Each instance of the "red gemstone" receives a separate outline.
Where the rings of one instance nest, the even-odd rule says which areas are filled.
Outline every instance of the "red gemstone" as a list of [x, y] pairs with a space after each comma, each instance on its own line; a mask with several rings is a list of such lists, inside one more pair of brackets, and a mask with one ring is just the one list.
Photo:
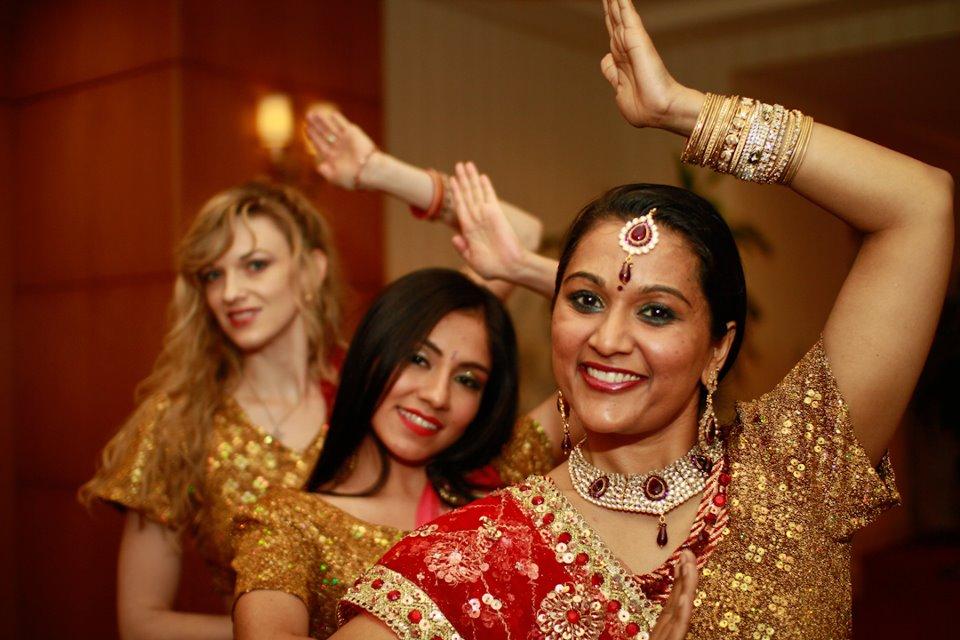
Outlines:
[[395, 601], [399, 599], [401, 594], [398, 590], [391, 590], [387, 595], [387, 599], [391, 601]]
[[548, 525], [552, 523], [555, 519], [555, 515], [551, 512], [547, 513], [543, 517], [542, 521], [544, 525]]
[[714, 505], [719, 507], [723, 507], [726, 503], [726, 494], [720, 493], [714, 496], [713, 501]]
[[645, 222], [641, 222], [630, 229], [628, 233], [628, 237], [631, 244], [638, 246], [643, 246], [650, 240], [651, 234], [650, 226]]
[[625, 630], [627, 636], [632, 637], [639, 633], [639, 626], [635, 623], [631, 622], [626, 625]]
[[568, 532], [562, 532], [558, 537], [558, 541], [565, 544], [570, 542], [572, 538], [571, 534]]
[[607, 611], [611, 613], [615, 613], [619, 611], [621, 607], [621, 603], [617, 600], [610, 600], [607, 604]]
[[707, 457], [700, 455], [693, 455], [693, 461], [695, 465], [700, 471], [704, 473], [709, 474], [712, 470], [713, 463]]
[[591, 585], [598, 587], [603, 584], [604, 578], [602, 574], [598, 573], [594, 573], [591, 577]]
[[658, 528], [658, 532], [656, 540], [659, 547], [665, 547], [668, 541], [667, 531], [667, 527], [665, 523], [661, 523]]
[[571, 624], [577, 624], [581, 618], [580, 614], [577, 610], [571, 609], [566, 612], [566, 617], [567, 621]]
[[710, 538], [710, 534], [706, 530], [702, 530], [699, 535], [698, 539], [700, 543], [705, 544], [709, 542]]
[[710, 525], [714, 525], [717, 521], [717, 517], [716, 513], [712, 512], [708, 512], [704, 517], [705, 522]]
[[667, 486], [663, 479], [656, 475], [651, 475], [647, 480], [644, 486], [644, 491], [648, 499], [658, 501], [666, 497], [667, 493]]
[[631, 264], [629, 261], [625, 261], [623, 264], [619, 273], [619, 280], [622, 284], [626, 285], [630, 281], [632, 273]]
[[384, 582], [382, 579], [378, 578], [371, 583], [371, 587], [376, 590], [380, 589], [383, 586]]
[[589, 555], [583, 552], [579, 552], [575, 557], [575, 563], [578, 565], [583, 565], [587, 563], [589, 559]]
[[545, 502], [543, 497], [538, 495], [539, 496], [534, 496], [532, 499], [532, 504], [536, 505], [537, 506], [541, 505]]
[[422, 619], [422, 614], [417, 610], [411, 610], [408, 614], [408, 618], [411, 622], [415, 624], [419, 623]]
[[727, 473], [723, 472], [719, 476], [718, 480], [721, 486], [725, 486], [729, 485], [732, 479], [731, 475]]
[[591, 482], [588, 488], [588, 492], [591, 497], [598, 499], [605, 493], [609, 486], [609, 480], [607, 476], [603, 475]]

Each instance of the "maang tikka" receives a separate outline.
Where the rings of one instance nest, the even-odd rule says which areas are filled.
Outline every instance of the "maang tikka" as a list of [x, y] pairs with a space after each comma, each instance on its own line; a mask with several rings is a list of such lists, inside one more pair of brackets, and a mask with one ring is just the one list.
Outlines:
[[619, 232], [619, 245], [627, 254], [619, 273], [619, 280], [621, 285], [625, 285], [630, 281], [632, 273], [632, 256], [649, 253], [655, 247], [659, 239], [659, 232], [653, 218], [658, 208], [654, 207], [645, 214], [626, 222]]

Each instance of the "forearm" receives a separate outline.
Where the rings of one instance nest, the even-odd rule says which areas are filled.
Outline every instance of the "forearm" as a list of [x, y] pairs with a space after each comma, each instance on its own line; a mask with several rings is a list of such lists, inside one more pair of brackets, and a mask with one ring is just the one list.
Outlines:
[[168, 610], [149, 610], [128, 613], [120, 616], [120, 635], [123, 640], [228, 640], [233, 639], [233, 626], [229, 616], [179, 612]]
[[558, 261], [527, 250], [517, 265], [511, 268], [509, 276], [502, 279], [530, 290], [551, 299], [554, 293], [555, 281]]
[[[364, 189], [380, 191], [397, 198], [409, 205], [422, 209], [427, 208], [433, 200], [434, 192], [434, 181], [426, 170], [407, 163], [382, 151], [375, 151], [363, 169], [359, 184]], [[538, 218], [514, 204], [500, 200], [505, 217], [517, 234], [524, 248], [536, 251], [542, 241], [543, 227], [542, 223]], [[459, 229], [455, 214], [450, 211], [444, 213], [440, 220], [454, 229]]]
[[404, 162], [382, 151], [376, 151], [369, 159], [359, 178], [359, 186], [364, 189], [379, 191], [395, 197], [410, 205], [420, 208], [427, 208], [433, 197], [433, 181], [429, 174], [424, 170]]
[[815, 124], [808, 151], [791, 186], [797, 192], [830, 212], [857, 230], [867, 235], [890, 230], [923, 229], [940, 236], [942, 226], [938, 222], [948, 220], [952, 214], [951, 178], [946, 172], [889, 149], [828, 126]]

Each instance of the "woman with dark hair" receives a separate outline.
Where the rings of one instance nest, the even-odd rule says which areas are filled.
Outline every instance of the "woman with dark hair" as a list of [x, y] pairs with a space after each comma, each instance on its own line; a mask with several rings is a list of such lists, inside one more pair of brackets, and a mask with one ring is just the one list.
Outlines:
[[[264, 637], [276, 633], [325, 637], [336, 629], [335, 606], [349, 584], [407, 532], [451, 509], [504, 485], [504, 480], [550, 469], [538, 451], [550, 448], [529, 416], [515, 425], [518, 397], [516, 342], [513, 326], [502, 304], [490, 291], [457, 272], [443, 269], [416, 271], [395, 281], [378, 297], [361, 322], [343, 364], [339, 388], [322, 453], [306, 488], [310, 493], [288, 490], [273, 491], [253, 510], [237, 517], [235, 569], [238, 577], [234, 627], [240, 638]], [[498, 457], [501, 451], [514, 451], [509, 461]]]
[[848, 638], [851, 632], [850, 550], [852, 534], [899, 500], [885, 450], [902, 416], [930, 347], [953, 255], [952, 180], [946, 172], [813, 121], [799, 112], [745, 98], [705, 95], [677, 83], [666, 70], [630, 0], [604, 0], [611, 51], [601, 63], [622, 114], [632, 125], [658, 127], [689, 137], [683, 158], [750, 181], [787, 184], [865, 235], [861, 248], [816, 344], [771, 392], [738, 406], [734, 423], [720, 429], [712, 408], [717, 384], [733, 363], [744, 330], [745, 300], [742, 270], [731, 233], [712, 206], [681, 189], [651, 185], [627, 185], [609, 191], [581, 211], [566, 238], [555, 280], [552, 322], [553, 367], [561, 392], [561, 417], [587, 433], [562, 466], [445, 515], [400, 542], [354, 585], [341, 603], [339, 638], [682, 638], [781, 638]]

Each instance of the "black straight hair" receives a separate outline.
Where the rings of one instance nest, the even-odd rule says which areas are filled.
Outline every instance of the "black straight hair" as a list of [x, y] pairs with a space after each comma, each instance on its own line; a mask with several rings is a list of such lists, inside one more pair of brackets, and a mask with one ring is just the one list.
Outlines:
[[709, 202], [689, 190], [673, 186], [641, 183], [617, 186], [590, 202], [580, 211], [568, 230], [563, 243], [558, 267], [553, 300], [555, 304], [568, 264], [584, 236], [600, 222], [612, 219], [625, 222], [645, 214], [655, 207], [654, 222], [682, 235], [699, 260], [700, 267], [699, 280], [710, 310], [711, 334], [715, 341], [727, 333], [727, 322], [733, 321], [736, 326], [734, 341], [718, 378], [723, 378], [733, 365], [742, 344], [747, 314], [746, 284], [740, 255], [729, 226]]
[[372, 428], [372, 417], [397, 378], [440, 320], [453, 311], [476, 311], [484, 320], [491, 359], [490, 374], [484, 387], [477, 414], [459, 439], [427, 463], [428, 476], [443, 500], [454, 507], [475, 498], [478, 490], [466, 479], [469, 472], [485, 466], [498, 454], [511, 435], [518, 408], [518, 377], [516, 337], [513, 325], [501, 302], [491, 292], [460, 273], [449, 269], [432, 268], [413, 272], [396, 280], [378, 296], [361, 321], [346, 355], [323, 449], [315, 468], [307, 483], [307, 491], [332, 493], [338, 481], [347, 470], [348, 463], [366, 437], [372, 436], [380, 449], [383, 466], [378, 483], [360, 495], [374, 494], [386, 478], [389, 461]]

